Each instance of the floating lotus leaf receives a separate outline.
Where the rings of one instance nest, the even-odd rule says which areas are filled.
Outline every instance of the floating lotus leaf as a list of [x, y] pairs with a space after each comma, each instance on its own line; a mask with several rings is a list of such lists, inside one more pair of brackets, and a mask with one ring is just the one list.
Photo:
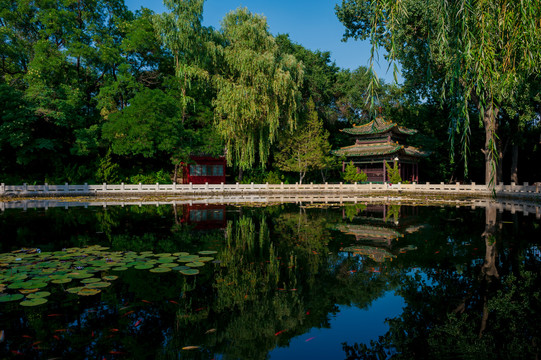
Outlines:
[[101, 279], [97, 278], [85, 278], [87, 279], [82, 279], [81, 282], [86, 284], [88, 283], [92, 283], [101, 281]]
[[191, 262], [195, 261], [199, 259], [199, 256], [195, 255], [190, 255], [188, 256], [180, 257], [176, 260], [179, 262]]
[[190, 254], [186, 252], [176, 252], [178, 253], [174, 253], [171, 255], [179, 257], [183, 256], [187, 256]]
[[214, 258], [212, 257], [201, 257], [197, 260], [200, 262], [205, 262], [214, 260]]
[[73, 280], [70, 278], [66, 278], [64, 279], [57, 279], [50, 281], [53, 283], [58, 284], [62, 284], [71, 282]]
[[25, 283], [26, 282], [19, 281], [17, 282], [13, 282], [13, 283], [8, 285], [7, 287], [10, 289], [20, 289], [24, 287]]
[[6, 302], [19, 300], [23, 298], [24, 296], [21, 294], [6, 294], [8, 295], [4, 295], [0, 296], [0, 303], [2, 302]]
[[179, 273], [186, 275], [195, 275], [199, 274], [199, 270], [195, 269], [184, 269], [179, 271], [181, 272]]
[[85, 272], [76, 272], [68, 274], [71, 278], [79, 279], [83, 279], [93, 277], [93, 274], [92, 274]]
[[217, 253], [217, 251], [206, 250], [204, 251], [199, 251], [198, 253], [201, 255], [212, 255]]
[[160, 263], [171, 263], [175, 261], [177, 259], [173, 257], [162, 257], [157, 260]]
[[77, 295], [84, 296], [90, 296], [95, 295], [101, 292], [101, 290], [100, 289], [92, 288], [84, 287], [86, 288], [82, 288], [79, 292], [78, 290]]
[[19, 291], [20, 293], [25, 295], [28, 294], [34, 293], [38, 291], [39, 289], [37, 288], [33, 288], [35, 289], [19, 289]]
[[70, 293], [78, 293], [79, 291], [83, 289], [83, 287], [75, 287], [71, 288], [68, 288], [66, 291]]
[[118, 279], [118, 276], [114, 275], [109, 275], [105, 276], [102, 276], [103, 281], [104, 280], [111, 281]]
[[49, 285], [45, 282], [35, 281], [29, 281], [24, 284], [23, 289], [27, 289], [42, 288], [46, 287]]
[[123, 266], [119, 267], [115, 267], [110, 270], [119, 271], [124, 271], [128, 269], [127, 267], [122, 267]]
[[27, 299], [31, 299], [47, 297], [47, 296], [51, 295], [51, 293], [47, 291], [39, 291], [41, 292], [37, 292], [27, 295]]
[[176, 263], [163, 263], [158, 266], [160, 267], [164, 267], [173, 268], [178, 266], [178, 264]]
[[142, 265], [138, 265], [133, 268], [141, 270], [152, 269], [154, 266], [152, 264], [140, 264]]
[[35, 306], [43, 304], [47, 302], [48, 301], [46, 298], [40, 297], [42, 298], [34, 298], [29, 300], [25, 300], [20, 303], [21, 306]]
[[158, 253], [160, 254], [156, 254], [153, 256], [158, 257], [170, 257], [173, 255], [170, 253]]
[[171, 269], [177, 271], [183, 270], [190, 269], [189, 267], [185, 266], [177, 266]]
[[93, 282], [95, 283], [88, 284], [84, 287], [93, 289], [100, 288], [104, 288], [109, 286], [112, 284], [109, 282]]
[[163, 267], [157, 267], [149, 270], [150, 272], [157, 273], [162, 273], [171, 271], [171, 268]]
[[186, 263], [186, 266], [193, 267], [201, 267], [205, 265], [203, 262], [189, 262], [191, 263]]

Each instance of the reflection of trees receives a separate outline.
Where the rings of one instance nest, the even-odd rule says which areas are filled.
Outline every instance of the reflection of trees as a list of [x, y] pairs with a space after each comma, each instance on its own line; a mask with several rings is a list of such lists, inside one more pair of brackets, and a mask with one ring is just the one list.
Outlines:
[[[391, 328], [386, 334], [370, 344], [343, 344], [347, 359], [383, 359], [388, 357], [410, 359], [459, 358], [537, 358], [540, 354], [541, 332], [538, 327], [541, 298], [539, 291], [541, 280], [538, 275], [539, 262], [535, 271], [526, 271], [527, 262], [519, 261], [522, 265], [516, 267], [516, 259], [498, 255], [503, 252], [500, 241], [502, 232], [501, 216], [493, 206], [485, 210], [485, 226], [480, 239], [470, 239], [450, 229], [444, 232], [447, 245], [441, 240], [438, 248], [425, 243], [425, 255], [416, 258], [410, 253], [399, 259], [404, 270], [400, 277], [402, 284], [398, 292], [405, 300], [407, 305], [401, 316], [387, 320]], [[460, 247], [475, 251], [468, 256], [459, 251]], [[484, 245], [484, 253], [478, 253], [471, 247]], [[420, 266], [422, 271], [413, 273], [411, 267]], [[471, 232], [471, 228], [465, 223], [460, 226]], [[522, 256], [520, 251], [515, 251], [516, 256]], [[433, 230], [436, 234], [439, 228], [435, 226]], [[431, 236], [436, 242], [439, 236]], [[452, 210], [446, 210], [451, 216]], [[423, 250], [419, 244], [421, 255]], [[505, 248], [504, 253], [510, 252]]]
[[[362, 271], [363, 264], [354, 257], [340, 256], [337, 251], [339, 246], [332, 241], [333, 236], [342, 237], [340, 233], [332, 231], [332, 221], [340, 221], [340, 214], [326, 209], [288, 209], [275, 213], [276, 209], [268, 208], [263, 210], [243, 211], [239, 218], [229, 222], [225, 245], [218, 256], [221, 262], [215, 272], [211, 296], [208, 287], [204, 294], [201, 286], [188, 296], [193, 303], [190, 309], [184, 309], [177, 314], [177, 328], [171, 340], [168, 354], [186, 345], [198, 344], [217, 353], [223, 354], [225, 359], [262, 359], [277, 346], [286, 346], [291, 338], [304, 333], [313, 327], [329, 327], [329, 315], [338, 312], [338, 305], [353, 305], [364, 308], [386, 291], [392, 276], [391, 272], [378, 274]], [[198, 312], [194, 310], [206, 303], [203, 297], [209, 299], [207, 308]], [[203, 335], [209, 328], [218, 329], [213, 334]]]

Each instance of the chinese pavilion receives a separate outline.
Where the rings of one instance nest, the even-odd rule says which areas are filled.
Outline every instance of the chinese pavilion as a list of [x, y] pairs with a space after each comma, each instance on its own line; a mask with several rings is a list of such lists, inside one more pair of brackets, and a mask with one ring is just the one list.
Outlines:
[[347, 159], [343, 163], [342, 171], [344, 171], [347, 164], [351, 161], [357, 168], [358, 172], [362, 171], [368, 175], [367, 181], [374, 182], [383, 182], [387, 181], [387, 172], [385, 162], [392, 166], [396, 162], [400, 170], [400, 175], [403, 181], [418, 182], [418, 163], [420, 159], [429, 155], [429, 153], [405, 144], [407, 137], [416, 133], [418, 131], [399, 126], [395, 123], [387, 121], [382, 118], [378, 118], [366, 124], [340, 130], [350, 135], [355, 141], [354, 145], [343, 147], [332, 152], [337, 156], [343, 156]]
[[182, 164], [183, 169], [182, 172], [183, 176], [181, 182], [185, 184], [189, 183], [198, 184], [216, 184], [225, 183], [225, 178], [226, 160], [224, 156], [217, 157], [207, 156], [198, 156], [192, 155], [190, 158], [190, 164]]

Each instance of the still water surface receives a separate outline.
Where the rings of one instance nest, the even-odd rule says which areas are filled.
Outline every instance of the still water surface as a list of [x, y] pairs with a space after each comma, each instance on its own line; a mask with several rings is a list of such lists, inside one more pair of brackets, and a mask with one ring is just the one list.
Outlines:
[[[35, 306], [20, 306], [22, 300], [0, 302], [0, 358], [131, 359], [275, 359], [492, 358], [536, 358], [541, 342], [540, 250], [541, 229], [535, 215], [501, 213], [492, 208], [418, 207], [383, 204], [325, 206], [281, 204], [260, 207], [222, 205], [168, 206], [9, 210], [0, 213], [0, 253], [5, 254], [23, 248], [40, 248], [40, 255], [1, 255], [2, 297], [20, 293], [13, 274], [40, 272], [40, 291], [50, 292], [46, 303]], [[86, 272], [93, 278], [119, 277], [95, 295], [84, 296], [66, 292], [69, 288], [85, 286], [85, 280], [70, 274]], [[183, 275], [179, 270], [200, 259], [197, 275]], [[53, 276], [59, 279], [72, 276], [66, 283], [52, 283]], [[104, 258], [87, 248], [97, 244]], [[149, 270], [167, 267], [172, 271], [156, 273]], [[188, 261], [185, 252], [195, 256]], [[134, 268], [145, 262], [143, 269]]]

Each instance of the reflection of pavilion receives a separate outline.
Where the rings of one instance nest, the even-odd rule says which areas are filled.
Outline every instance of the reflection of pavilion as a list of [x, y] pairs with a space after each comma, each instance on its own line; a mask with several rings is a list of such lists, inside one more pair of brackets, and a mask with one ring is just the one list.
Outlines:
[[218, 229], [226, 227], [226, 205], [208, 205], [199, 204], [195, 205], [183, 205], [183, 216], [180, 222], [195, 225], [194, 229]]
[[[386, 259], [390, 259], [394, 258], [396, 253], [414, 249], [410, 247], [399, 249], [394, 248], [395, 242], [406, 234], [410, 234], [418, 231], [426, 226], [419, 223], [419, 218], [417, 215], [417, 209], [408, 207], [403, 208], [398, 205], [386, 205], [382, 204], [374, 206], [367, 205], [364, 209], [360, 209], [353, 218], [356, 223], [341, 224], [336, 229], [346, 234], [355, 236], [355, 244], [351, 246], [342, 248], [342, 250], [353, 254], [366, 256], [377, 262], [382, 262]], [[345, 212], [344, 213], [344, 219], [347, 219]]]

